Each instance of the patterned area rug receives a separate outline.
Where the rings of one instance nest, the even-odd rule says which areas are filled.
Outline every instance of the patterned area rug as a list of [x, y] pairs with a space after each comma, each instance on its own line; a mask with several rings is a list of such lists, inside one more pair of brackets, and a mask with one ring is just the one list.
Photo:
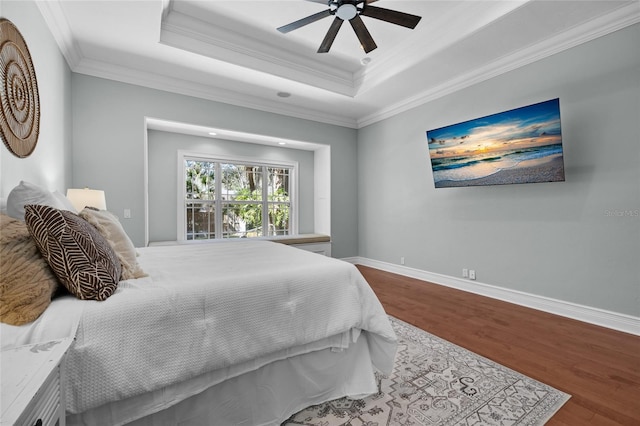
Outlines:
[[390, 316], [398, 338], [398, 346], [393, 373], [389, 376], [377, 375], [379, 392], [364, 399], [355, 400], [343, 398], [307, 408], [292, 416], [282, 425], [327, 426], [358, 426], [407, 425], [472, 426], [543, 425], [571, 396], [446, 341]]

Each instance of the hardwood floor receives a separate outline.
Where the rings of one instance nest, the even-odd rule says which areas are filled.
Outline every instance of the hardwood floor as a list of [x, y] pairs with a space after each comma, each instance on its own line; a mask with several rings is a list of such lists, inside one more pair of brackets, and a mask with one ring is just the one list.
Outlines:
[[547, 424], [551, 426], [614, 425], [640, 425], [640, 337], [597, 326], [434, 284], [358, 265], [358, 267], [380, 299], [387, 313], [447, 340], [519, 372], [570, 394], [571, 398]]

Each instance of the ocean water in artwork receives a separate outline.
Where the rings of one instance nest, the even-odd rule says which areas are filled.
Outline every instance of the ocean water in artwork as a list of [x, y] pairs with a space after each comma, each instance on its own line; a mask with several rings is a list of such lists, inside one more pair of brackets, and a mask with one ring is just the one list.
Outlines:
[[561, 144], [554, 144], [540, 147], [510, 150], [499, 152], [493, 152], [468, 156], [441, 158], [432, 160], [433, 173], [435, 182], [446, 181], [459, 181], [476, 179], [492, 175], [503, 170], [515, 168], [524, 161], [540, 159], [547, 157], [561, 155], [563, 151]]

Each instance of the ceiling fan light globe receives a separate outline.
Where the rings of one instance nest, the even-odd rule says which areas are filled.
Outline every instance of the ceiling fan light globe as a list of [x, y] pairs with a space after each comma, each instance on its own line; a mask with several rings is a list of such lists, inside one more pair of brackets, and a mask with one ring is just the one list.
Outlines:
[[355, 5], [351, 4], [344, 4], [339, 6], [336, 12], [336, 16], [345, 21], [348, 21], [354, 18], [357, 14], [357, 8]]

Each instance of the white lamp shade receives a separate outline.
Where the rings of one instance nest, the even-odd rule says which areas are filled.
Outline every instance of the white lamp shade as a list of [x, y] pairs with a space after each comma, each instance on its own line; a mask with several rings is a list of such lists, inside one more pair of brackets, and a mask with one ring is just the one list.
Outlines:
[[86, 207], [92, 207], [101, 210], [106, 210], [106, 200], [104, 190], [96, 190], [85, 188], [83, 189], [68, 189], [66, 195], [77, 211], [79, 212]]

